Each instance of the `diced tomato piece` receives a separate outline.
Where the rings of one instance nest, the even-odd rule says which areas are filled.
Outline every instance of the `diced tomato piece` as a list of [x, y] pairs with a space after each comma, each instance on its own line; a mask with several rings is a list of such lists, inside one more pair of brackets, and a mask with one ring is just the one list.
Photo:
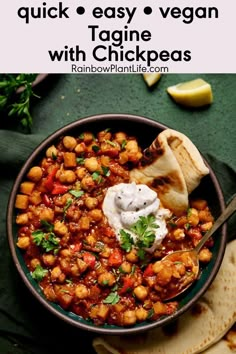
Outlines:
[[54, 182], [52, 192], [51, 190], [51, 194], [55, 195], [59, 194], [63, 194], [67, 192], [68, 191], [68, 187], [59, 183], [60, 182]]
[[108, 259], [108, 265], [111, 266], [118, 266], [116, 267], [120, 266], [123, 261], [123, 256], [121, 250], [117, 248], [114, 248], [112, 252]]
[[119, 290], [119, 294], [123, 294], [132, 290], [134, 286], [134, 279], [128, 276], [127, 276], [123, 278], [123, 285], [121, 289]]
[[45, 182], [44, 181], [44, 185], [50, 192], [53, 188], [53, 187], [55, 176], [59, 168], [57, 165], [56, 167], [54, 167], [48, 175]]
[[110, 237], [115, 237], [115, 233], [113, 229], [111, 227], [107, 227], [103, 230], [105, 231], [103, 232], [105, 236]]
[[84, 262], [90, 266], [92, 268], [94, 268], [96, 260], [95, 256], [92, 253], [88, 252], [84, 252], [83, 254], [83, 258]]
[[153, 270], [153, 265], [151, 264], [149, 264], [144, 271], [143, 275], [145, 276], [143, 277], [149, 276], [153, 276], [155, 274]]
[[72, 252], [80, 252], [82, 248], [82, 242], [79, 242], [75, 244], [73, 248], [71, 248], [72, 250]]

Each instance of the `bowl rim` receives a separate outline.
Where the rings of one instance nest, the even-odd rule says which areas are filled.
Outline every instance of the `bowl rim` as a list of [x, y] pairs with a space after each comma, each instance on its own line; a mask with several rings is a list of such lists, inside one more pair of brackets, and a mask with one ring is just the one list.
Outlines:
[[[118, 327], [112, 328], [108, 324], [108, 328], [104, 327], [98, 327], [92, 324], [88, 324], [72, 318], [65, 315], [53, 307], [52, 303], [46, 300], [35, 288], [31, 283], [21, 266], [17, 256], [15, 242], [12, 228], [12, 224], [14, 209], [15, 196], [18, 190], [19, 186], [29, 167], [38, 155], [43, 152], [48, 145], [66, 133], [84, 125], [96, 122], [96, 120], [110, 121], [117, 120], [135, 122], [147, 124], [156, 129], [164, 130], [169, 127], [152, 118], [147, 117], [134, 114], [106, 113], [104, 114], [97, 114], [84, 117], [63, 126], [52, 133], [39, 144], [28, 157], [19, 172], [13, 184], [8, 201], [6, 221], [8, 243], [13, 260], [19, 274], [26, 286], [36, 299], [50, 312], [63, 321], [80, 329], [93, 332], [98, 334], [123, 335], [140, 333], [157, 327], [161, 327], [168, 324], [180, 316], [192, 307], [207, 290], [216, 276], [222, 262], [227, 242], [227, 224], [225, 223], [221, 229], [221, 240], [216, 261], [209, 276], [202, 287], [193, 298], [185, 304], [173, 314], [155, 321], [141, 324], [137, 327]], [[210, 170], [209, 174], [218, 196], [219, 206], [221, 213], [225, 208], [225, 203], [222, 190], [218, 180], [213, 170], [203, 156], [204, 161]]]

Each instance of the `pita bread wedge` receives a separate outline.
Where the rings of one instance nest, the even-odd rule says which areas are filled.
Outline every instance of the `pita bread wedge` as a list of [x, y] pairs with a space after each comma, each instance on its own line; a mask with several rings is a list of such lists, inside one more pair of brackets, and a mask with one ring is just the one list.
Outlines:
[[157, 192], [163, 206], [171, 210], [176, 214], [180, 214], [186, 210], [188, 206], [188, 196], [199, 184], [202, 178], [209, 173], [209, 171], [195, 145], [183, 134], [171, 129], [166, 129], [159, 134], [150, 147], [145, 150], [142, 162], [142, 167], [133, 169], [130, 173], [130, 180], [142, 184], [146, 184]]
[[[96, 338], [93, 343], [95, 351], [99, 354], [195, 354], [204, 352], [224, 336], [236, 321], [236, 240], [230, 242], [227, 246], [223, 262], [218, 274], [214, 281], [206, 293], [197, 303], [193, 308], [181, 316], [177, 322], [166, 328], [159, 328], [151, 330], [149, 332], [134, 336], [107, 336]], [[205, 352], [211, 354], [216, 353]]]

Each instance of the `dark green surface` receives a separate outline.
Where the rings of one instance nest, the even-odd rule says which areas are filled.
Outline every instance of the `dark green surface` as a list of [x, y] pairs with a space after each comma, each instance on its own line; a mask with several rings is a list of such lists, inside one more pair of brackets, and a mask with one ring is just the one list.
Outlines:
[[[17, 273], [9, 253], [5, 228], [5, 217], [8, 197], [14, 180], [21, 166], [36, 145], [49, 134], [66, 124], [88, 115], [102, 113], [128, 113], [142, 115], [153, 118], [170, 127], [179, 130], [188, 136], [196, 144], [213, 168], [222, 186], [226, 202], [236, 191], [236, 161], [235, 157], [236, 153], [236, 75], [180, 75], [174, 74], [163, 76], [156, 86], [151, 90], [146, 87], [141, 75], [50, 75], [36, 90], [42, 98], [33, 101], [33, 125], [31, 134], [26, 134], [10, 120], [1, 119], [0, 140], [1, 155], [0, 160], [1, 175], [0, 180], [0, 198], [2, 211], [0, 225], [0, 354], [15, 354], [62, 353], [76, 350], [80, 353], [92, 353], [90, 334], [64, 324], [56, 319], [34, 300], [22, 282]], [[166, 88], [171, 85], [198, 77], [202, 77], [212, 85], [214, 97], [214, 102], [209, 108], [190, 110], [176, 105], [166, 93]], [[235, 237], [235, 217], [229, 224], [229, 239]], [[51, 332], [55, 327], [56, 335]]]

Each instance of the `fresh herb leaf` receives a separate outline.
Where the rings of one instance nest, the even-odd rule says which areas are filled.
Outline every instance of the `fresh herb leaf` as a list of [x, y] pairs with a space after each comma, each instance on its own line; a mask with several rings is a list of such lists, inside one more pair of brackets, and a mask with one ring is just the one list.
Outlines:
[[83, 165], [85, 161], [85, 158], [83, 157], [80, 157], [76, 158], [77, 163], [81, 165]]
[[110, 171], [109, 167], [102, 166], [103, 174], [108, 177], [109, 175], [110, 177]]
[[132, 246], [134, 242], [132, 237], [129, 233], [122, 229], [120, 231], [121, 247], [123, 249], [127, 252], [130, 252], [132, 248]]
[[114, 147], [118, 146], [116, 144], [116, 143], [109, 140], [105, 140], [106, 143]]
[[125, 140], [123, 140], [121, 145], [121, 149], [124, 149], [127, 144], [127, 141]]
[[115, 304], [119, 302], [120, 298], [117, 292], [115, 291], [113, 292], [111, 292], [103, 301], [103, 303], [108, 304], [114, 305]]
[[37, 265], [35, 269], [31, 274], [33, 278], [34, 279], [38, 281], [41, 281], [45, 276], [48, 272], [48, 270], [43, 268], [42, 266], [38, 265]]
[[84, 191], [80, 190], [69, 190], [69, 193], [75, 197], [76, 198], [80, 198], [84, 193]]
[[138, 236], [138, 239], [137, 244], [139, 248], [147, 248], [151, 247], [155, 239], [155, 229], [159, 228], [159, 226], [154, 222], [156, 221], [154, 216], [152, 215], [148, 215], [147, 217], [141, 216], [140, 217], [136, 223], [129, 229]]
[[41, 245], [43, 249], [47, 252], [53, 251], [57, 249], [59, 244], [59, 240], [57, 238], [54, 233], [50, 233], [48, 236], [43, 239]]
[[54, 228], [54, 225], [45, 220], [40, 220], [41, 225], [44, 227], [47, 232], [52, 232]]
[[63, 220], [65, 219], [66, 213], [70, 206], [72, 205], [73, 201], [73, 200], [69, 198], [70, 199], [67, 199], [66, 203], [63, 209], [63, 211], [64, 215]]
[[147, 319], [153, 318], [152, 317], [154, 314], [154, 309], [153, 308], [148, 311]]
[[[30, 111], [30, 103], [33, 96], [37, 97], [32, 88], [32, 84], [36, 78], [37, 74], [0, 74], [0, 109], [9, 116], [14, 116], [18, 118], [23, 126], [30, 130], [32, 125], [33, 120]], [[16, 92], [19, 88], [23, 88], [20, 92]]]
[[92, 149], [95, 153], [99, 151], [100, 149], [101, 148], [97, 145], [93, 145], [92, 148]]
[[38, 246], [40, 246], [45, 236], [45, 233], [44, 232], [40, 230], [35, 230], [37, 231], [32, 232], [33, 242]]
[[102, 179], [102, 178], [99, 171], [95, 171], [94, 173], [93, 171], [92, 178], [92, 179], [98, 183], [101, 183]]

